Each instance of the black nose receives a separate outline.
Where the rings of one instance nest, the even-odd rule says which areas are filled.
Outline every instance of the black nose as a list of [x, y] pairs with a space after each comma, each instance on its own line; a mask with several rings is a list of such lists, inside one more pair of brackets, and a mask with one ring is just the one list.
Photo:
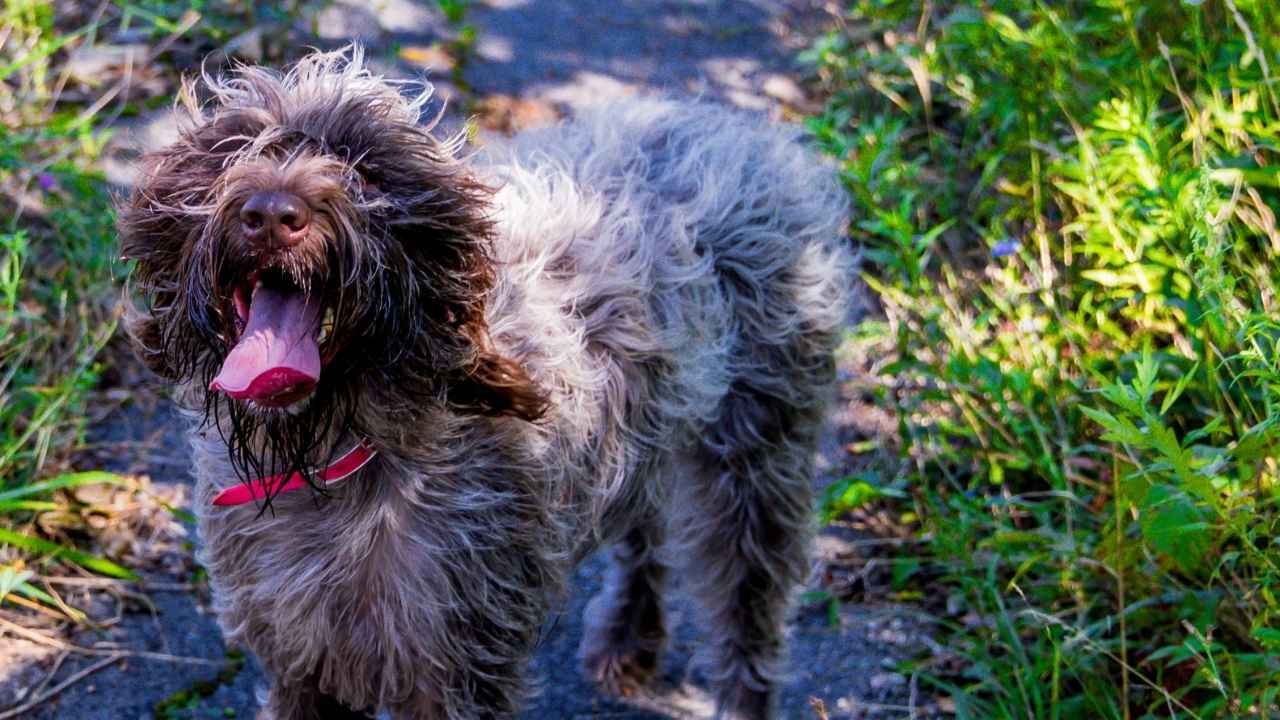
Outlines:
[[302, 240], [310, 219], [310, 211], [307, 205], [300, 197], [287, 192], [268, 191], [255, 193], [243, 204], [240, 215], [245, 236], [251, 240], [267, 242], [282, 246], [293, 246]]

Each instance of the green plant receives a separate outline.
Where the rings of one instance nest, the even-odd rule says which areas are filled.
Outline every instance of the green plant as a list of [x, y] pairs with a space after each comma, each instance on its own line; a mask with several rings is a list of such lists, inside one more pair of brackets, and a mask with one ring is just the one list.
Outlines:
[[476, 27], [466, 22], [466, 17], [471, 5], [471, 0], [437, 0], [437, 3], [453, 31], [453, 36], [446, 44], [446, 48], [452, 60], [450, 78], [453, 84], [464, 94], [470, 93], [470, 86], [465, 77], [465, 71], [474, 53], [477, 35]]
[[5, 219], [0, 226], [0, 544], [7, 546], [0, 597], [17, 602], [17, 595], [60, 608], [74, 618], [79, 616], [30, 583], [29, 564], [36, 558], [56, 558], [116, 577], [134, 577], [127, 568], [73, 546], [66, 539], [42, 537], [34, 521], [43, 513], [78, 509], [69, 492], [83, 485], [124, 482], [108, 472], [73, 472], [71, 458], [83, 441], [87, 404], [100, 374], [99, 353], [116, 329], [118, 293], [113, 263], [114, 234], [108, 189], [92, 165], [104, 142], [93, 109], [63, 108], [57, 101], [59, 82], [57, 59], [69, 43], [81, 41], [94, 27], [69, 32], [56, 29], [50, 5], [32, 0], [6, 0], [0, 22], [7, 32], [0, 53], [0, 204]]
[[[225, 655], [223, 665], [215, 677], [195, 682], [189, 687], [175, 692], [154, 705], [153, 714], [162, 720], [176, 720], [180, 718], [201, 717], [195, 713], [204, 707], [206, 701], [221, 687], [232, 683], [244, 668], [246, 658], [243, 652], [238, 650], [228, 650]], [[224, 717], [235, 717], [235, 711], [230, 708], [223, 708], [220, 714]]]
[[942, 621], [967, 669], [931, 679], [951, 695], [962, 718], [1272, 717], [1280, 713], [1280, 546], [1273, 541], [1280, 529], [1280, 356], [1277, 352], [1280, 239], [1273, 210], [1280, 202], [1280, 75], [1280, 6], [1264, 1], [964, 0], [942, 3], [864, 0], [852, 5], [842, 26], [806, 53], [830, 95], [826, 110], [809, 124], [822, 149], [836, 158], [855, 207], [854, 237], [867, 248], [868, 278], [886, 313], [861, 329], [893, 358], [877, 367], [898, 417], [903, 454], [883, 485], [907, 490], [932, 562], [929, 570], [956, 612]]

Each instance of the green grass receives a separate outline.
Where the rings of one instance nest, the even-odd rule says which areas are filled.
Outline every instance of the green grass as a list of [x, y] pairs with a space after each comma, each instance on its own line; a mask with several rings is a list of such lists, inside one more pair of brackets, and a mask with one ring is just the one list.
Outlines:
[[472, 5], [472, 0], [437, 0], [437, 4], [450, 28], [452, 36], [444, 45], [453, 61], [450, 71], [450, 80], [463, 96], [469, 96], [471, 88], [465, 77], [465, 72], [475, 53], [477, 38], [477, 31], [475, 26], [467, 22], [467, 15]]
[[226, 717], [233, 718], [237, 715], [232, 708], [227, 707], [220, 710], [211, 706], [209, 699], [220, 688], [234, 682], [246, 664], [246, 658], [242, 650], [228, 650], [225, 655], [223, 666], [214, 678], [197, 681], [188, 687], [177, 691], [154, 705], [153, 715], [160, 720], [178, 720], [184, 718], [211, 717]]
[[86, 419], [102, 369], [101, 352], [116, 330], [122, 270], [114, 260], [115, 239], [108, 187], [94, 166], [106, 138], [93, 107], [58, 103], [61, 73], [60, 63], [69, 47], [85, 42], [99, 29], [95, 24], [75, 29], [56, 28], [51, 5], [33, 0], [6, 0], [0, 15], [0, 25], [7, 31], [0, 53], [0, 251], [0, 547], [0, 599], [22, 603], [20, 596], [81, 618], [32, 584], [36, 574], [50, 571], [49, 563], [66, 562], [113, 577], [132, 578], [133, 572], [64, 536], [48, 536], [37, 521], [45, 512], [73, 518], [84, 509], [70, 492], [83, 485], [125, 483], [124, 479], [106, 472], [79, 472], [77, 454], [84, 445]]
[[916, 519], [926, 555], [913, 580], [948, 602], [939, 622], [965, 669], [946, 673], [921, 666], [937, 690], [951, 695], [961, 718], [1280, 717], [1280, 352], [1280, 230], [1280, 5], [1267, 1], [977, 0], [929, 3], [865, 0], [850, 6], [843, 25], [806, 54], [830, 96], [825, 111], [809, 123], [824, 149], [837, 159], [855, 207], [854, 237], [867, 248], [867, 278], [885, 312], [858, 329], [859, 342], [879, 352], [880, 398], [898, 414], [901, 457], [846, 485], [849, 503], [888, 502]]

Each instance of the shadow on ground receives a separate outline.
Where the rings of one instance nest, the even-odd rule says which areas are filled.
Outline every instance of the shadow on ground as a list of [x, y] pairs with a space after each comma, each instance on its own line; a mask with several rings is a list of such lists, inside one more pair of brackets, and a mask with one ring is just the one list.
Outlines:
[[[800, 102], [804, 93], [793, 79], [794, 57], [828, 18], [818, 2], [805, 0], [490, 0], [476, 4], [466, 19], [479, 29], [474, 57], [463, 76], [478, 95], [497, 93], [554, 102], [569, 108], [602, 101], [619, 94], [654, 88], [698, 95], [748, 108], [766, 110], [781, 102]], [[358, 0], [340, 0], [324, 12], [317, 25], [319, 39], [333, 45], [356, 39], [375, 49], [376, 57], [407, 75], [423, 73], [437, 82], [448, 82], [448, 61], [437, 53], [412, 52], [429, 47], [449, 33], [431, 8], [412, 2], [365, 3]]]

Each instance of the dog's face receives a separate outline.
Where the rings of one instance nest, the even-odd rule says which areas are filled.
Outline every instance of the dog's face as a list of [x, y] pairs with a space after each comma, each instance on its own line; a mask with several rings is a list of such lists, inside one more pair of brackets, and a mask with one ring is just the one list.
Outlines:
[[[493, 283], [486, 188], [472, 178], [457, 157], [462, 141], [439, 142], [418, 120], [424, 97], [412, 101], [361, 68], [360, 52], [312, 55], [283, 75], [260, 68], [240, 68], [228, 79], [210, 79], [184, 89], [181, 114], [186, 122], [178, 142], [145, 158], [138, 185], [118, 210], [123, 255], [137, 260], [135, 279], [147, 302], [129, 326], [140, 355], [163, 377], [207, 388], [206, 410], [230, 420], [232, 448], [244, 467], [258, 468], [263, 454], [300, 466], [333, 424], [351, 424], [358, 407], [381, 403], [396, 407], [447, 403], [458, 411], [536, 419], [544, 407], [541, 394], [518, 364], [493, 352], [484, 319], [484, 300]], [[202, 91], [212, 99], [203, 105], [195, 99]]]

